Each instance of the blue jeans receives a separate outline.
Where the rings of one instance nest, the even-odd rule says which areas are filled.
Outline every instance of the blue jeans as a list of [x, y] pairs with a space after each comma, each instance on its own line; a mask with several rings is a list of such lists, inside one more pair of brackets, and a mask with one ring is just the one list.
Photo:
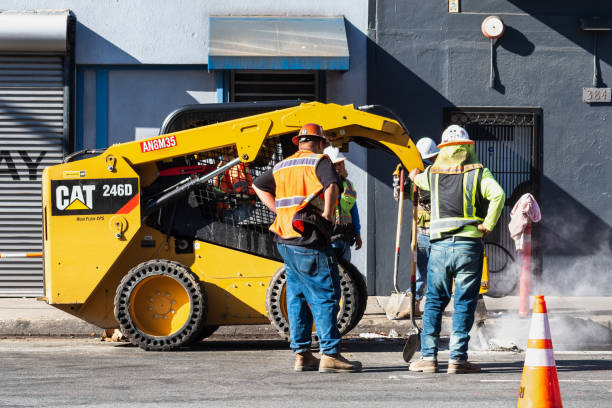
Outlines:
[[254, 211], [254, 205], [250, 203], [242, 203], [238, 204], [236, 208], [223, 211], [223, 221], [226, 223], [231, 223], [235, 225], [251, 217]]
[[337, 263], [333, 250], [330, 246], [323, 246], [316, 248], [295, 246], [278, 243], [277, 247], [285, 263], [286, 271], [286, 297], [291, 339], [290, 346], [295, 353], [303, 352], [309, 350], [311, 344], [313, 317], [320, 343], [320, 349], [323, 354], [334, 354], [339, 352], [341, 338], [337, 325], [337, 316], [339, 311], [340, 289], [340, 283]]
[[346, 240], [340, 239], [339, 240], [333, 241], [331, 244], [332, 248], [337, 249], [340, 253], [341, 251], [342, 255], [341, 258], [347, 261], [348, 262], [350, 262], [351, 258], [351, 254], [350, 245]]
[[420, 301], [424, 297], [427, 284], [427, 277], [428, 265], [430, 254], [430, 240], [429, 235], [419, 233], [417, 236], [418, 249], [417, 254], [417, 263], [416, 286], [416, 294], [415, 299]]
[[482, 240], [456, 237], [449, 238], [432, 242], [428, 268], [428, 286], [424, 311], [421, 351], [424, 358], [437, 358], [442, 317], [443, 312], [451, 299], [453, 280], [455, 285], [454, 302], [454, 311], [452, 323], [452, 331], [449, 348], [451, 360], [467, 360], [468, 343], [470, 338], [469, 333], [474, 321], [474, 317], [479, 291], [482, 271], [483, 249]]

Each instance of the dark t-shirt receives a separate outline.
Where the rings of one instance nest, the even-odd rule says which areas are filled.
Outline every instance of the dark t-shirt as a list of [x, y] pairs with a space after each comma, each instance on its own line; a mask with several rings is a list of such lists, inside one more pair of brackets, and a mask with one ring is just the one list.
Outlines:
[[[332, 184], [336, 184], [342, 192], [342, 185], [333, 165], [329, 158], [322, 158], [315, 168], [316, 176], [323, 186], [323, 192]], [[305, 224], [306, 229], [301, 237], [289, 239], [284, 239], [279, 236], [275, 236], [275, 241], [286, 244], [300, 246], [311, 246], [320, 244], [324, 241], [317, 229], [310, 224]], [[259, 189], [263, 191], [276, 195], [276, 183], [273, 174], [273, 169], [271, 168], [254, 180], [253, 184]]]

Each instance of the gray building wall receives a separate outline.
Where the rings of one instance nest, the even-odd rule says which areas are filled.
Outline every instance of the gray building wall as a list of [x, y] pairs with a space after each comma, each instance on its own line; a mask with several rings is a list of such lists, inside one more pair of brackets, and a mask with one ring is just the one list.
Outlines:
[[[426, 135], [440, 141], [443, 108], [456, 106], [539, 107], [542, 111], [542, 168], [539, 197], [543, 220], [537, 227], [537, 244], [542, 257], [541, 274], [535, 282], [535, 291], [545, 294], [609, 294], [612, 286], [608, 277], [612, 270], [612, 205], [612, 165], [610, 161], [612, 104], [587, 104], [582, 102], [582, 88], [591, 86], [593, 74], [593, 35], [580, 30], [579, 17], [612, 17], [612, 2], [594, 1], [461, 0], [461, 14], [448, 13], [448, 1], [370, 1], [370, 38], [368, 60], [368, 103], [386, 104], [399, 114], [408, 125], [415, 141]], [[376, 246], [370, 245], [369, 270], [376, 269], [376, 289], [381, 295], [391, 290], [392, 251], [394, 227], [396, 206], [391, 199], [390, 176], [394, 163], [371, 151], [367, 157], [373, 173], [369, 181], [369, 190], [376, 199], [369, 208], [370, 220], [375, 226]], [[494, 88], [489, 88], [490, 43], [481, 32], [481, 23], [487, 15], [499, 15], [508, 28], [496, 46], [499, 84]], [[612, 34], [604, 33], [599, 36], [599, 67], [604, 87], [612, 85]], [[406, 254], [403, 264], [403, 286], [407, 288], [408, 258]]]

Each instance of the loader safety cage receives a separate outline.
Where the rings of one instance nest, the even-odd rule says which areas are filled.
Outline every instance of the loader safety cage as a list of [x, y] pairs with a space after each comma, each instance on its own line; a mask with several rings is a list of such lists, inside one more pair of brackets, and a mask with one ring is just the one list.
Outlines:
[[[191, 237], [207, 242], [277, 260], [281, 259], [273, 240], [274, 236], [268, 227], [274, 220], [275, 215], [251, 194], [237, 194], [232, 191], [223, 191], [221, 184], [225, 184], [224, 178], [228, 177], [228, 170], [222, 174], [195, 188], [190, 192], [186, 200], [179, 201], [160, 209], [156, 217], [149, 218], [156, 226], [178, 238], [186, 250], [190, 250]], [[188, 105], [174, 111], [166, 117], [160, 130], [161, 135], [226, 121], [265, 112], [297, 106], [303, 101], [292, 101], [246, 102]], [[291, 135], [267, 139], [260, 150], [257, 159], [248, 165], [246, 173], [241, 173], [232, 181], [250, 184], [253, 180], [280, 161], [297, 151], [290, 139]], [[158, 166], [161, 171], [173, 168], [188, 168], [193, 165], [203, 169], [215, 169], [229, 157], [235, 157], [235, 147], [225, 147], [199, 154], [197, 158], [179, 158], [170, 163], [159, 162]], [[170, 185], [178, 181], [181, 176], [160, 177], [159, 183]]]
[[[148, 217], [148, 224], [178, 238], [179, 251], [191, 251], [190, 243], [194, 237], [203, 241], [277, 260], [282, 260], [274, 242], [274, 235], [269, 229], [269, 225], [274, 221], [275, 215], [252, 194], [236, 194], [229, 189], [223, 190], [224, 178], [229, 178], [229, 171], [193, 189], [185, 200], [177, 201], [170, 205], [160, 208], [155, 217]], [[209, 104], [187, 105], [172, 112], [164, 121], [159, 133], [161, 135], [213, 124], [280, 109], [298, 106], [304, 101], [290, 101], [242, 102], [219, 104]], [[160, 173], [169, 175], [160, 177], [149, 189], [160, 191], [180, 181], [181, 175], [171, 169], [192, 169], [197, 168], [203, 171], [215, 169], [235, 156], [235, 147], [231, 146], [207, 151], [194, 157], [181, 157], [169, 162], [157, 162]], [[282, 160], [296, 152], [297, 148], [291, 141], [292, 134], [266, 139], [260, 149], [257, 158], [246, 167], [246, 173], [240, 173], [238, 179], [234, 176], [232, 182], [250, 183], [256, 178]]]

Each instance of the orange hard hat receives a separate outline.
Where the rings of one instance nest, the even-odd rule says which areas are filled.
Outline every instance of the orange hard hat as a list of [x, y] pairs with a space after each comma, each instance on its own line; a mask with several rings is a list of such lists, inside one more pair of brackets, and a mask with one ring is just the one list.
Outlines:
[[300, 141], [305, 141], [312, 137], [317, 137], [327, 141], [327, 138], [323, 129], [320, 125], [313, 123], [308, 123], [303, 125], [297, 135], [292, 138], [292, 142], [297, 145], [298, 145]]

